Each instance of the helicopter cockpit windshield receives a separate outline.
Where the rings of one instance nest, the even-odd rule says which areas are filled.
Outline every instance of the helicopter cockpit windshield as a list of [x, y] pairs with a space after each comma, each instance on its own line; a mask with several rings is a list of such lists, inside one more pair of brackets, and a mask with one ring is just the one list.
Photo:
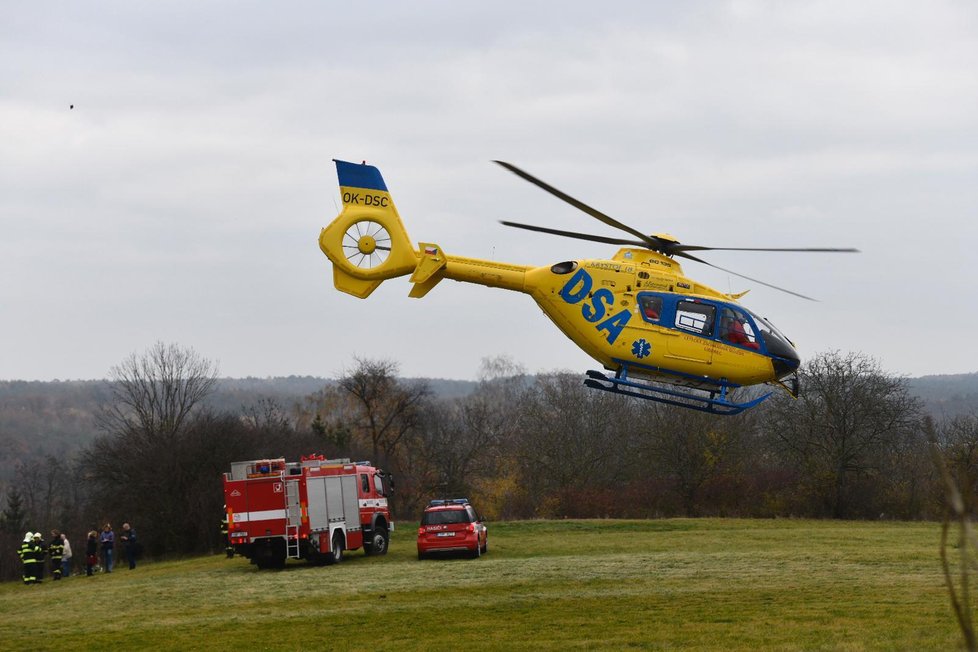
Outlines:
[[783, 358], [786, 363], [779, 371], [787, 374], [797, 369], [800, 360], [792, 342], [767, 320], [750, 311], [747, 311], [756, 324], [769, 354]]

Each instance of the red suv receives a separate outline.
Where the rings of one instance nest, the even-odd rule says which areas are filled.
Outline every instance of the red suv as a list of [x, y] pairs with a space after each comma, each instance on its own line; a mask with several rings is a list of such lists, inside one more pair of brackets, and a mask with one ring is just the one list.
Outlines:
[[425, 511], [418, 531], [417, 548], [419, 561], [431, 553], [467, 552], [471, 557], [475, 558], [486, 552], [488, 547], [487, 530], [482, 517], [476, 512], [466, 498], [431, 500]]

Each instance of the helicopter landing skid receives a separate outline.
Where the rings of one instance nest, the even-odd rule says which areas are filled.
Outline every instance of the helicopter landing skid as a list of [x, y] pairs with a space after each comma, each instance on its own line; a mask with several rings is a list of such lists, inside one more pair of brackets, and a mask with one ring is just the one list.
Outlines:
[[616, 375], [611, 377], [599, 371], [589, 370], [584, 383], [587, 387], [699, 411], [720, 415], [736, 415], [759, 404], [769, 397], [771, 392], [750, 401], [739, 403], [730, 401], [727, 397], [727, 391], [731, 386], [725, 382], [716, 382], [716, 390], [708, 390], [707, 395], [674, 389], [670, 389], [639, 380], [628, 379], [628, 366], [624, 365]]

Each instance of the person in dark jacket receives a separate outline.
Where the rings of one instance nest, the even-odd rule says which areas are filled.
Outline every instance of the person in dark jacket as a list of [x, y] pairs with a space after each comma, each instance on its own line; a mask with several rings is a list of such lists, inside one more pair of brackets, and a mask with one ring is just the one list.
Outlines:
[[136, 567], [136, 558], [138, 550], [138, 545], [135, 531], [128, 522], [123, 524], [122, 528], [123, 530], [120, 539], [125, 547], [125, 551], [130, 571]]
[[63, 541], [59, 530], [51, 530], [52, 538], [48, 548], [48, 554], [51, 566], [52, 578], [56, 581], [61, 579], [62, 569]]
[[92, 576], [94, 567], [97, 565], [98, 557], [98, 533], [94, 530], [89, 532], [86, 544], [86, 576]]
[[220, 526], [223, 542], [224, 542], [226, 557], [230, 559], [234, 557], [235, 552], [234, 548], [231, 544], [229, 536], [229, 521], [228, 519], [225, 504], [223, 517]]
[[33, 566], [32, 576], [34, 577], [34, 583], [40, 583], [43, 581], [44, 559], [46, 551], [46, 547], [43, 540], [40, 532], [35, 532], [30, 546], [29, 557]]

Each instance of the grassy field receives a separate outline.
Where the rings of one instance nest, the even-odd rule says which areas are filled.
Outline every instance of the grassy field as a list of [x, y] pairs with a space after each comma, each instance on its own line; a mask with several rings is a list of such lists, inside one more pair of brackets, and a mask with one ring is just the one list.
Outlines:
[[264, 649], [406, 650], [495, 649], [711, 649], [947, 650], [957, 648], [960, 640], [937, 559], [939, 528], [936, 524], [773, 520], [674, 519], [649, 521], [543, 521], [490, 523], [489, 553], [479, 559], [416, 560], [413, 523], [399, 526], [387, 557], [371, 558], [351, 552], [339, 566], [315, 567], [292, 561], [283, 571], [258, 571], [245, 560], [215, 556], [118, 568], [116, 572], [26, 587], [14, 582], [0, 586], [0, 648], [13, 650], [126, 648], [243, 650]]

